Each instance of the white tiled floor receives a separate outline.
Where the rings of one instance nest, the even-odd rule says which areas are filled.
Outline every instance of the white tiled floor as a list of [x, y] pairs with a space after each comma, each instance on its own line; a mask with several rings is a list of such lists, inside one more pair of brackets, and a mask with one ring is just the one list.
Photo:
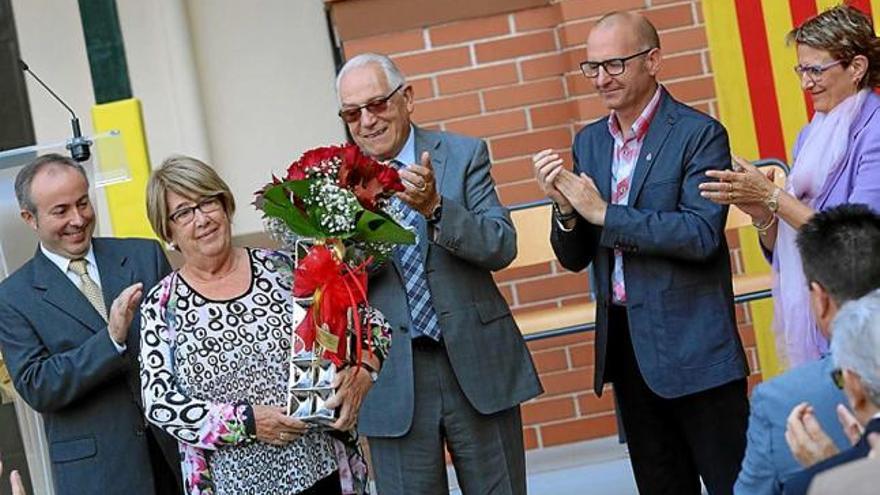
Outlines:
[[[616, 437], [607, 438], [536, 450], [527, 452], [526, 457], [528, 480], [528, 490], [530, 495], [582, 495], [586, 493], [593, 495], [637, 495], [637, 491], [625, 447], [619, 444]], [[449, 471], [451, 494], [460, 495], [452, 468], [450, 466]]]

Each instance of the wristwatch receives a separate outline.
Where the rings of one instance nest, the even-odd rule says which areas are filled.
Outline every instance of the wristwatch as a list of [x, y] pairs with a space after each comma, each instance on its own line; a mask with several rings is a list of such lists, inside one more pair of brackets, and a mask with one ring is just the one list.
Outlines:
[[765, 201], [765, 203], [769, 211], [775, 215], [779, 208], [779, 201], [778, 201], [781, 189], [779, 187], [775, 187], [773, 191], [770, 195]]
[[379, 374], [377, 370], [367, 363], [362, 361], [359, 366], [365, 371], [368, 372], [370, 378], [373, 383], [377, 381]]
[[433, 209], [430, 216], [427, 218], [427, 222], [432, 225], [436, 224], [440, 221], [442, 213], [442, 195], [438, 202]]

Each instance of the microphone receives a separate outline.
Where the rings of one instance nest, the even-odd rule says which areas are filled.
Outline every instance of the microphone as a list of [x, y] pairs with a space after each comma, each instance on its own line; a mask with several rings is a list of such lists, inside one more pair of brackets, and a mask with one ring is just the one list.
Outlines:
[[66, 148], [70, 151], [72, 159], [78, 162], [83, 162], [88, 160], [91, 156], [90, 149], [92, 142], [86, 139], [82, 135], [79, 120], [73, 110], [48, 86], [34, 73], [30, 69], [28, 65], [23, 60], [19, 59], [19, 65], [21, 70], [29, 74], [55, 99], [70, 113], [73, 138], [67, 142]]

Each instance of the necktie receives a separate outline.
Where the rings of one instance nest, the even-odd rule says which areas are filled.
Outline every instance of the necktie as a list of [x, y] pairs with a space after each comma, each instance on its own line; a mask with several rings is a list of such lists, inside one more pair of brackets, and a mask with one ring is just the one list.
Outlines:
[[81, 291], [92, 305], [105, 321], [107, 321], [107, 313], [101, 289], [93, 279], [89, 275], [87, 271], [87, 260], [83, 259], [70, 260], [69, 266], [69, 270], [78, 275], [81, 281], [80, 286]]
[[[433, 339], [439, 341], [441, 332], [437, 316], [432, 304], [420, 247], [420, 242], [412, 245], [400, 245], [395, 248], [395, 252], [403, 272], [405, 287], [412, 323], [412, 336], [424, 335]], [[419, 232], [426, 232], [425, 221], [423, 216], [396, 197], [392, 197], [392, 205], [401, 212], [403, 221], [406, 225], [414, 228]], [[393, 165], [400, 166], [400, 163], [395, 161]]]

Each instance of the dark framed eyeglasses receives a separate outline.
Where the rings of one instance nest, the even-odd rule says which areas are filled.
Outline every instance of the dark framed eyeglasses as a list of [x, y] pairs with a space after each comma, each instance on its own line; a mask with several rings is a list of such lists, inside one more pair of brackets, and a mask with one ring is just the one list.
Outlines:
[[400, 84], [386, 96], [377, 98], [359, 106], [343, 108], [339, 110], [338, 114], [342, 120], [349, 124], [355, 122], [360, 118], [362, 110], [366, 109], [369, 112], [374, 115], [380, 114], [386, 111], [388, 106], [388, 101], [400, 90], [404, 87], [404, 84]]
[[221, 209], [223, 205], [219, 196], [210, 196], [201, 200], [193, 206], [183, 207], [178, 209], [169, 215], [169, 220], [179, 226], [183, 226], [187, 225], [193, 221], [195, 217], [195, 211], [198, 210], [205, 214], [213, 213]]
[[844, 387], [843, 370], [840, 368], [835, 368], [830, 372], [830, 376], [833, 382], [837, 388], [842, 390]]
[[799, 65], [794, 66], [794, 71], [799, 77], [803, 77], [803, 75], [807, 75], [810, 80], [814, 82], [822, 77], [826, 71], [835, 66], [842, 64], [843, 60], [834, 60], [827, 63], [818, 65]]
[[618, 76], [624, 73], [626, 68], [626, 62], [637, 57], [642, 56], [649, 53], [657, 47], [651, 47], [629, 56], [619, 58], [615, 58], [602, 61], [584, 61], [580, 63], [580, 67], [584, 76], [591, 79], [599, 76], [600, 68], [604, 68], [605, 72], [610, 76]]

